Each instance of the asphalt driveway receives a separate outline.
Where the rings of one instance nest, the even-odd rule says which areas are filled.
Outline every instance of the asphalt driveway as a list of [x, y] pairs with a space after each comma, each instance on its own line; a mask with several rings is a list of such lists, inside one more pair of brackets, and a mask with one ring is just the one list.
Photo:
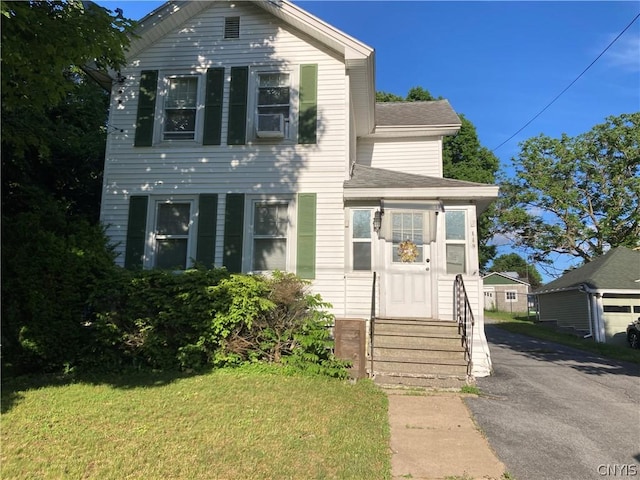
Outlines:
[[492, 325], [486, 325], [486, 332], [491, 352], [494, 371], [492, 376], [478, 379], [478, 385], [484, 395], [476, 398], [467, 398], [466, 403], [499, 458], [517, 480], [572, 480], [614, 478], [640, 478], [640, 366], [608, 359], [560, 345], [507, 332]]

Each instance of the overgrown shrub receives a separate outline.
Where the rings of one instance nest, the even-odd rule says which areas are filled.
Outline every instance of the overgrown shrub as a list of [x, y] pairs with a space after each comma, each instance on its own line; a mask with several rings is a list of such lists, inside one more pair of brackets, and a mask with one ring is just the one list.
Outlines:
[[208, 364], [218, 346], [215, 336], [207, 335], [213, 324], [216, 312], [214, 288], [221, 280], [229, 276], [225, 269], [192, 269], [179, 274], [170, 271], [152, 270], [131, 272], [120, 268], [119, 273], [103, 283], [92, 298], [92, 307], [95, 313], [95, 320], [92, 326], [95, 333], [94, 356], [85, 360], [106, 365], [119, 365], [150, 366], [156, 368], [198, 368]]
[[53, 371], [76, 363], [84, 354], [85, 347], [90, 341], [90, 333], [86, 327], [87, 314], [86, 302], [98, 283], [112, 274], [114, 255], [101, 227], [89, 224], [81, 218], [70, 216], [63, 203], [43, 194], [30, 199], [32, 210], [3, 217], [2, 254], [2, 343], [3, 367], [10, 366], [14, 372]]
[[329, 306], [318, 296], [308, 293], [308, 283], [292, 274], [277, 272], [271, 277], [228, 274], [225, 269], [193, 269], [180, 274], [162, 271], [121, 272], [101, 286], [92, 303], [95, 310], [95, 321], [92, 326], [98, 341], [94, 344], [93, 355], [87, 359], [104, 366], [136, 365], [157, 368], [197, 369], [209, 366], [229, 366], [258, 361], [286, 364], [297, 369], [344, 378], [347, 364], [334, 358], [329, 328], [334, 319], [325, 311]]

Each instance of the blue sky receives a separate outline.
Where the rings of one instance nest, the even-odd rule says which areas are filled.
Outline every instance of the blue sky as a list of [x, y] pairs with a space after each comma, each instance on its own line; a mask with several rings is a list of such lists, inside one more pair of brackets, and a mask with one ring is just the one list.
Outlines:
[[[583, 72], [610, 43], [640, 12], [640, 3], [636, 1], [542, 2], [498, 1], [487, 2], [381, 1], [294, 1], [297, 5], [376, 50], [376, 89], [404, 96], [412, 86], [421, 86], [436, 96], [447, 98], [456, 111], [463, 114], [476, 125], [481, 144], [494, 150], [528, 122]], [[558, 137], [563, 133], [573, 136], [589, 130], [608, 116], [640, 111], [640, 19], [638, 19], [580, 79], [524, 130], [493, 152], [500, 158], [503, 171], [509, 175], [512, 158], [518, 155], [518, 143], [540, 134]], [[163, 3], [159, 1], [97, 1], [109, 9], [122, 8], [126, 17], [139, 19]], [[566, 259], [558, 258], [559, 274], [568, 264]], [[509, 245], [499, 247], [499, 253], [510, 253]], [[555, 272], [542, 272], [546, 281]]]

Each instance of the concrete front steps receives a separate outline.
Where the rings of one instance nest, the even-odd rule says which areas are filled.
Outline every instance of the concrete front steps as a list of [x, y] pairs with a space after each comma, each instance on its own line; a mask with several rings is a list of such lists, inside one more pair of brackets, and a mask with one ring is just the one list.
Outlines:
[[431, 319], [405, 319], [377, 318], [375, 322], [374, 330], [373, 369], [373, 378], [376, 384], [387, 387], [459, 388], [470, 383], [471, 379], [467, 377], [467, 364], [465, 360], [457, 323], [450, 321], [439, 321]]

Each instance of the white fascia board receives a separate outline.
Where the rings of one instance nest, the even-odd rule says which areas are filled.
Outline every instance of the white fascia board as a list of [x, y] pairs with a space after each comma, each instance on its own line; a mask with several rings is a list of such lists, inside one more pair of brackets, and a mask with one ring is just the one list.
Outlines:
[[287, 23], [295, 27], [300, 29], [333, 49], [338, 51], [344, 55], [346, 59], [361, 59], [370, 57], [373, 53], [374, 49], [332, 26], [294, 4], [286, 0], [276, 2], [254, 1], [254, 3], [273, 14]]
[[[374, 49], [330, 25], [286, 0], [276, 1], [253, 0], [252, 3], [271, 13], [293, 27], [298, 29], [316, 39], [330, 48], [344, 55], [346, 59], [365, 59], [373, 56]], [[135, 32], [138, 38], [133, 38], [127, 55], [129, 57], [135, 55], [156, 41], [168, 32], [160, 25], [172, 17], [176, 25], [180, 25], [203, 10], [211, 6], [212, 2], [204, 1], [168, 1], [143, 18], [139, 23], [139, 27]]]
[[139, 21], [139, 25], [135, 32], [136, 37], [132, 37], [130, 45], [125, 54], [128, 60], [156, 42], [170, 31], [172, 27], [167, 27], [165, 23], [171, 19], [175, 27], [180, 26], [190, 18], [198, 14], [203, 10], [209, 7], [208, 2], [202, 1], [167, 1]]
[[366, 138], [396, 138], [405, 137], [428, 136], [443, 136], [454, 135], [458, 133], [461, 125], [453, 124], [452, 125], [410, 126], [377, 126], [372, 134], [363, 136]]
[[343, 195], [345, 200], [371, 200], [383, 198], [401, 200], [422, 199], [445, 200], [484, 200], [498, 198], [498, 186], [485, 186], [487, 187], [463, 188], [407, 188], [403, 189], [395, 188], [346, 188]]

